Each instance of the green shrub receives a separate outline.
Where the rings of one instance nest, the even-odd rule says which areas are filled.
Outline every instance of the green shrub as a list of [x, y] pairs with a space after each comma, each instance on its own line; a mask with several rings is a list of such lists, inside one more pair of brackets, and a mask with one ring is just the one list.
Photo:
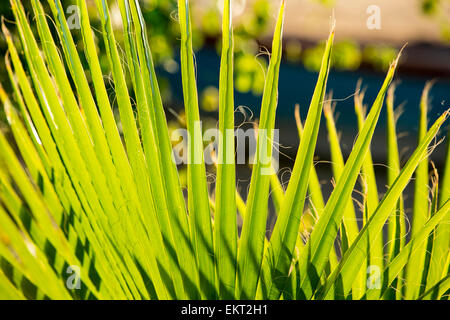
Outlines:
[[[431, 194], [428, 187], [428, 147], [449, 115], [448, 110], [428, 129], [426, 123], [427, 89], [421, 104], [420, 141], [405, 165], [400, 167], [393, 109], [393, 89], [387, 102], [389, 187], [383, 198], [379, 200], [370, 152], [370, 143], [400, 56], [391, 64], [385, 80], [367, 116], [363, 112], [361, 95], [354, 99], [360, 130], [350, 155], [344, 164], [330, 106], [323, 106], [334, 36], [334, 26], [326, 43], [316, 86], [304, 125], [297, 119], [301, 140], [288, 186], [285, 191], [270, 163], [262, 160], [271, 157], [278, 93], [278, 76], [282, 53], [282, 34], [285, 3], [281, 4], [274, 35], [271, 58], [265, 77], [265, 86], [259, 119], [258, 140], [247, 202], [236, 192], [235, 137], [224, 134], [219, 140], [218, 159], [214, 194], [209, 193], [203, 150], [203, 141], [198, 129], [199, 112], [188, 0], [178, 0], [181, 41], [181, 63], [186, 125], [188, 131], [187, 202], [182, 190], [176, 164], [172, 161], [172, 146], [144, 22], [137, 0], [119, 0], [125, 48], [125, 59], [119, 53], [106, 0], [95, 0], [102, 27], [102, 33], [121, 121], [116, 122], [101, 70], [85, 1], [78, 0], [84, 47], [80, 56], [73, 41], [59, 0], [48, 0], [55, 24], [54, 31], [39, 0], [31, 0], [39, 37], [34, 36], [20, 0], [11, 0], [21, 45], [20, 51], [4, 24], [3, 29], [9, 49], [5, 59], [14, 93], [0, 92], [8, 123], [0, 136], [0, 298], [57, 299], [255, 299], [367, 299], [420, 298], [447, 299], [446, 293], [450, 287], [449, 264], [450, 161], [447, 155], [446, 169], [440, 188], [435, 170]], [[224, 0], [219, 97], [219, 131], [234, 130], [233, 39], [229, 0]], [[326, 204], [312, 163], [323, 110], [326, 117], [333, 160], [335, 187]], [[416, 198], [411, 239], [407, 244], [402, 193], [414, 174]], [[363, 228], [358, 228], [352, 196], [358, 176], [363, 182]], [[278, 217], [269, 238], [265, 233], [271, 190]], [[388, 222], [388, 239], [383, 243], [382, 228]], [[134, 92], [137, 113], [136, 120], [130, 92]], [[238, 233], [238, 211], [244, 222]], [[340, 251], [333, 247], [339, 233]], [[57, 33], [59, 45], [54, 42], [53, 31]], [[303, 215], [306, 201], [310, 209]], [[127, 87], [128, 75], [132, 84]]]

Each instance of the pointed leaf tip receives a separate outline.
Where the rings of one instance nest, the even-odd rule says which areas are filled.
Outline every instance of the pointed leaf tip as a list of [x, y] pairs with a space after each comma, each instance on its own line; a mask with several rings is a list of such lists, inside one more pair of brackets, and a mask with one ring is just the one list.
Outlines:
[[391, 69], [396, 69], [400, 58], [405, 48], [408, 44], [409, 43], [405, 43], [400, 50], [396, 58], [391, 64], [390, 69], [393, 70]]
[[330, 34], [333, 35], [334, 35], [336, 26], [336, 22], [334, 10], [333, 9], [332, 14], [330, 20]]
[[5, 21], [3, 16], [2, 15], [1, 21], [1, 25], [2, 31], [5, 36], [5, 38], [9, 38], [11, 37], [10, 33], [5, 24]]

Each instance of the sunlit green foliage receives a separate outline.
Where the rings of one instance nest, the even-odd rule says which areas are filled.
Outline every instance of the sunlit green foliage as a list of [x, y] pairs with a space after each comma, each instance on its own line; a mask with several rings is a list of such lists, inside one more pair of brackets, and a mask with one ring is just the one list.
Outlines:
[[[263, 82], [263, 95], [258, 124], [257, 146], [248, 195], [244, 198], [236, 188], [235, 139], [225, 132], [235, 129], [234, 85], [235, 47], [230, 0], [224, 0], [218, 101], [199, 96], [193, 51], [195, 36], [189, 0], [178, 0], [178, 12], [181, 70], [185, 112], [178, 118], [190, 135], [187, 144], [187, 168], [178, 168], [172, 158], [171, 123], [167, 122], [146, 23], [137, 0], [117, 0], [121, 31], [114, 28], [108, 0], [95, 0], [101, 39], [95, 39], [91, 26], [91, 16], [84, 0], [78, 0], [83, 48], [77, 48], [59, 0], [48, 0], [48, 13], [38, 0], [31, 0], [33, 19], [29, 20], [20, 0], [11, 0], [18, 38], [13, 38], [4, 22], [2, 28], [9, 49], [5, 61], [12, 91], [7, 93], [0, 86], [0, 99], [8, 121], [0, 133], [0, 299], [290, 299], [448, 299], [450, 258], [448, 229], [450, 217], [449, 180], [450, 160], [448, 155], [443, 182], [439, 182], [438, 170], [433, 170], [430, 202], [428, 162], [430, 146], [448, 117], [447, 110], [429, 127], [426, 122], [426, 90], [421, 105], [420, 138], [414, 151], [402, 168], [399, 163], [394, 115], [393, 88], [389, 93], [388, 118], [389, 187], [384, 195], [378, 194], [370, 151], [372, 138], [399, 61], [400, 54], [390, 63], [384, 82], [366, 115], [361, 94], [354, 100], [359, 130], [349, 157], [344, 161], [330, 103], [325, 100], [326, 86], [333, 55], [334, 22], [320, 58], [318, 78], [304, 124], [296, 112], [300, 143], [288, 185], [281, 184], [271, 161], [278, 95], [279, 72], [282, 56], [282, 38], [286, 1], [281, 2], [275, 26], [270, 58]], [[218, 146], [215, 183], [210, 184], [207, 177], [199, 108], [202, 101], [212, 109], [218, 105], [220, 138]], [[325, 113], [333, 162], [334, 189], [326, 202], [314, 166], [314, 155], [323, 111]], [[425, 198], [414, 207], [412, 235], [407, 244], [396, 237], [404, 237], [402, 195], [413, 175], [416, 175], [415, 194], [425, 193]], [[108, 95], [96, 40], [104, 47], [108, 72], [114, 85], [114, 98]], [[362, 183], [362, 225], [357, 224], [358, 217], [352, 198], [358, 178]], [[270, 234], [266, 230], [271, 198], [278, 218]], [[117, 45], [117, 35], [123, 36], [124, 49]], [[384, 239], [382, 229], [389, 223], [388, 239]], [[117, 121], [111, 109], [117, 105], [119, 112]], [[339, 235], [341, 247], [334, 247]]]

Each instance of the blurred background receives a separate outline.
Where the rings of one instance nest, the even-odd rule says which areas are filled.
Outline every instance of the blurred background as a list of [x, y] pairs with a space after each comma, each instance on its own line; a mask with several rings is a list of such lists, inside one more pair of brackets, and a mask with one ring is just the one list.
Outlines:
[[[403, 114], [398, 121], [399, 143], [402, 159], [406, 159], [416, 146], [420, 96], [427, 80], [436, 80], [430, 92], [429, 121], [433, 121], [450, 106], [450, 0], [287, 0], [287, 7], [283, 42], [284, 56], [280, 72], [279, 101], [276, 126], [280, 131], [280, 168], [291, 168], [298, 146], [298, 137], [294, 119], [294, 105], [299, 104], [303, 121], [306, 116], [316, 81], [325, 41], [328, 35], [332, 13], [336, 19], [336, 38], [328, 87], [336, 102], [335, 113], [343, 151], [348, 156], [357, 133], [357, 122], [354, 114], [353, 97], [359, 79], [366, 91], [364, 103], [370, 107], [382, 83], [387, 68], [401, 47], [407, 43], [396, 78], [395, 106], [402, 106]], [[268, 65], [268, 54], [271, 48], [271, 37], [280, 0], [233, 0], [235, 46], [236, 125], [258, 119], [264, 82], [264, 72]], [[183, 107], [181, 78], [179, 60], [179, 32], [176, 0], [140, 0], [159, 77], [163, 98], [171, 128], [183, 126]], [[205, 128], [217, 125], [218, 109], [218, 87], [221, 39], [221, 0], [191, 0], [200, 105]], [[386, 154], [385, 115], [383, 112], [372, 144], [372, 150], [381, 193], [384, 185]], [[316, 152], [317, 168], [325, 189], [332, 190], [326, 127], [321, 126]], [[98, 37], [99, 51], [103, 49], [94, 1], [86, 0], [90, 7], [94, 32]], [[115, 1], [110, 1], [113, 22], [117, 31], [118, 42], [122, 40], [120, 14]], [[445, 142], [436, 149], [432, 157], [438, 168], [442, 165], [445, 155]], [[8, 22], [13, 20], [8, 1], [1, 1], [0, 12]], [[250, 171], [243, 168], [238, 175], [243, 189], [247, 184]], [[0, 79], [4, 84], [8, 82], [2, 60], [0, 66]], [[79, 32], [74, 28], [73, 33], [81, 50], [83, 45]], [[106, 56], [101, 53], [101, 59], [106, 75], [108, 69]], [[0, 50], [4, 55], [6, 46], [3, 37], [0, 41]], [[62, 0], [63, 5], [68, 7], [77, 1]], [[30, 4], [23, 0], [32, 18]], [[281, 179], [288, 181], [288, 174]], [[448, 130], [442, 130], [441, 138]], [[114, 93], [110, 86], [111, 99]]]

